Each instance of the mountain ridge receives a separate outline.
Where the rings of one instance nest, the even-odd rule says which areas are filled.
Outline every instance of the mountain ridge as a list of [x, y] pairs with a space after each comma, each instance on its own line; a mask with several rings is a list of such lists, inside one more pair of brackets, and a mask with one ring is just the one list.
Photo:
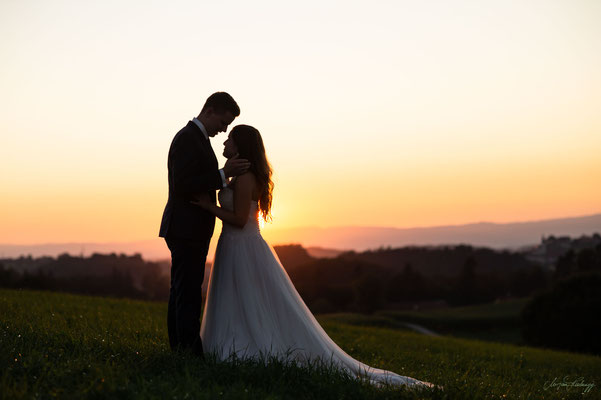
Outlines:
[[[387, 247], [467, 244], [498, 249], [513, 249], [538, 244], [543, 236], [577, 236], [601, 232], [601, 213], [591, 215], [509, 223], [480, 222], [457, 225], [445, 225], [429, 227], [415, 227], [411, 228], [343, 226], [339, 227], [304, 227], [263, 230], [263, 236], [272, 245], [299, 243], [305, 248], [316, 247], [333, 251], [353, 250], [358, 251]], [[34, 257], [45, 256], [56, 256], [63, 253], [77, 254], [108, 253], [142, 254], [145, 259], [152, 260], [169, 258], [169, 252], [162, 238], [124, 242], [106, 242], [102, 243], [84, 242], [21, 244], [0, 244], [0, 258], [6, 258], [30, 255]], [[217, 231], [209, 255], [213, 254]]]

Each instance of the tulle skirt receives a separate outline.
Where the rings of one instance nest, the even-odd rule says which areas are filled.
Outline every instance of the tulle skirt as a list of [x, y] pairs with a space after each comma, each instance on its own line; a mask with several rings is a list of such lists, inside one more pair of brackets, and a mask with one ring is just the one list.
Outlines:
[[264, 358], [275, 357], [299, 363], [310, 361], [334, 364], [355, 376], [366, 378], [376, 384], [385, 382], [392, 384], [425, 387], [432, 387], [432, 384], [384, 370], [372, 368], [352, 358], [333, 342], [314, 317], [299, 295], [273, 249], [262, 237], [258, 231], [224, 229], [218, 242], [209, 284], [200, 333], [205, 351], [214, 353], [219, 360], [226, 360], [233, 356], [240, 358]]

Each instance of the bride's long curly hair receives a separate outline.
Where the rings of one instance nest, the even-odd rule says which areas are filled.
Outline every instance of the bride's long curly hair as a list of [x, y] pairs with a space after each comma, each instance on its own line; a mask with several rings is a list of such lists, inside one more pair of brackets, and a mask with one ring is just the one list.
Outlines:
[[261, 135], [257, 129], [248, 125], [238, 125], [231, 129], [230, 134], [238, 150], [239, 158], [248, 160], [251, 164], [249, 170], [254, 173], [258, 184], [260, 193], [258, 203], [258, 207], [264, 221], [269, 221], [272, 219], [271, 212], [273, 185], [272, 177], [272, 168], [267, 158]]

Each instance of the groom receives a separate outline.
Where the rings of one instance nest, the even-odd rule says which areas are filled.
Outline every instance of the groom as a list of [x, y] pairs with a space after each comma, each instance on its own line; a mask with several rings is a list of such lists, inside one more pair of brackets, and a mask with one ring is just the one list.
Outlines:
[[222, 169], [218, 169], [218, 163], [209, 140], [220, 132], [225, 132], [228, 126], [241, 112], [235, 100], [227, 93], [218, 91], [208, 98], [199, 115], [191, 121], [175, 135], [170, 147], [168, 158], [168, 178], [169, 196], [162, 218], [159, 236], [164, 238], [171, 253], [171, 283], [167, 318], [169, 342], [172, 350], [187, 349], [201, 357], [203, 353], [200, 332], [201, 294], [206, 258], [215, 223], [214, 215], [190, 203], [198, 195], [209, 196], [212, 202], [216, 203], [216, 190], [226, 187], [226, 178], [244, 173], [249, 167], [248, 161], [234, 158], [228, 160]]

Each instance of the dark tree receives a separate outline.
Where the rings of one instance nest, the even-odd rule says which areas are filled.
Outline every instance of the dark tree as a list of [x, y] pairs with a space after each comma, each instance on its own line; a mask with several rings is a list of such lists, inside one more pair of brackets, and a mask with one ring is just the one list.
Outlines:
[[383, 280], [375, 276], [366, 274], [356, 281], [354, 286], [355, 292], [355, 307], [356, 311], [369, 314], [379, 309], [381, 309], [384, 304], [383, 287], [384, 289]]
[[576, 275], [570, 278], [558, 281], [552, 288], [536, 295], [522, 310], [522, 336], [527, 343], [531, 345], [597, 354], [601, 354], [601, 318], [601, 272], [590, 272]]
[[592, 248], [587, 248], [580, 251], [577, 256], [576, 260], [576, 264], [579, 271], [591, 271], [597, 268], [598, 263], [597, 256], [597, 252]]
[[469, 255], [466, 259], [462, 270], [458, 280], [453, 301], [457, 305], [465, 305], [477, 302], [477, 286], [475, 270], [477, 263], [473, 256]]
[[554, 275], [554, 279], [561, 279], [566, 277], [572, 274], [575, 270], [575, 253], [572, 249], [565, 254], [559, 258], [556, 264], [555, 274]]

